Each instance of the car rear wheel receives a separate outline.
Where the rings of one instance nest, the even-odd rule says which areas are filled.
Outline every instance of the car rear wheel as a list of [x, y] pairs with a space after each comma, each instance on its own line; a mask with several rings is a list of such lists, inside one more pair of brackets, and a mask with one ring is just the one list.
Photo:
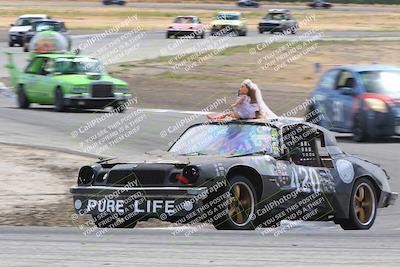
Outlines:
[[373, 224], [375, 220], [376, 216], [377, 204], [377, 194], [375, 188], [371, 182], [366, 178], [361, 178], [355, 182], [352, 192], [350, 206], [349, 215], [348, 219], [339, 220], [338, 222], [344, 230], [366, 230], [370, 228]]
[[229, 182], [229, 194], [227, 194], [228, 198], [228, 204], [226, 208], [222, 210], [220, 219], [214, 222], [215, 228], [219, 230], [255, 230], [255, 225], [253, 224], [253, 220], [255, 217], [255, 209], [257, 201], [256, 193], [254, 187], [250, 181], [246, 178], [242, 176], [234, 176]]
[[17, 95], [17, 99], [18, 107], [24, 109], [25, 109], [29, 108], [30, 104], [30, 103], [25, 93], [25, 91], [22, 85], [20, 85], [18, 91]]
[[62, 112], [67, 110], [67, 106], [66, 108], [64, 101], [64, 96], [61, 88], [57, 88], [55, 92], [54, 101], [54, 110], [58, 112]]

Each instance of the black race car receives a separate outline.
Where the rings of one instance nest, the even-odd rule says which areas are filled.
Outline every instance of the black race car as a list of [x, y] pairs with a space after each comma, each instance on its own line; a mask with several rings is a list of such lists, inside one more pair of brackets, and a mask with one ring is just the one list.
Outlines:
[[251, 0], [238, 0], [237, 3], [238, 6], [241, 7], [253, 7], [258, 8], [260, 6], [259, 1]]
[[136, 222], [153, 218], [178, 223], [195, 223], [202, 222], [211, 223], [218, 229], [251, 230], [260, 227], [273, 227], [279, 225], [281, 220], [331, 220], [340, 225], [345, 229], [368, 229], [373, 225], [378, 209], [394, 204], [398, 194], [391, 192], [388, 181], [389, 177], [383, 169], [371, 162], [342, 152], [330, 132], [311, 123], [296, 121], [289, 119], [263, 121], [257, 120], [222, 122], [213, 121], [189, 127], [171, 147], [168, 152], [155, 152], [144, 155], [142, 162], [102, 162], [93, 166], [85, 166], [80, 169], [78, 177], [78, 184], [69, 190], [73, 195], [75, 211], [81, 215], [90, 214], [94, 223], [99, 227], [134, 227]]
[[331, 5], [330, 3], [319, 0], [316, 0], [308, 4], [309, 7], [316, 9], [323, 8], [328, 9], [332, 7], [332, 3]]

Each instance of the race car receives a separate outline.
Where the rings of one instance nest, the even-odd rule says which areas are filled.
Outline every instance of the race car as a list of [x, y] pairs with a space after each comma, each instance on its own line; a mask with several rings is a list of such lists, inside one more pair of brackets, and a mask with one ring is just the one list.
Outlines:
[[66, 39], [68, 43], [68, 50], [70, 50], [72, 45], [72, 40], [67, 29], [66, 30], [65, 24], [63, 21], [50, 19], [45, 19], [47, 20], [37, 20], [32, 23], [32, 27], [29, 31], [25, 33], [25, 34], [23, 38], [24, 49], [23, 47], [24, 52], [28, 52], [29, 50], [29, 43], [34, 35], [38, 33], [38, 32], [47, 31], [53, 31], [58, 32], [63, 35]]
[[247, 36], [247, 24], [246, 20], [241, 12], [218, 12], [215, 18], [211, 23], [211, 30], [210, 34], [213, 36], [218, 34], [221, 35], [232, 32], [240, 36]]
[[321, 9], [323, 8], [328, 9], [332, 7], [332, 4], [329, 3], [324, 1], [318, 0], [314, 0], [313, 2], [309, 3], [308, 2], [308, 6], [314, 9]]
[[104, 108], [110, 106], [114, 108], [116, 112], [123, 112], [125, 108], [124, 104], [132, 97], [128, 90], [128, 86], [126, 82], [114, 78], [109, 75], [98, 59], [67, 52], [67, 42], [62, 35], [56, 32], [46, 31], [37, 33], [31, 43], [31, 60], [23, 71], [19, 70], [13, 60], [13, 53], [7, 53], [9, 62], [5, 67], [9, 70], [11, 83], [17, 96], [17, 103], [19, 108], [28, 108], [33, 103], [37, 103], [43, 105], [54, 105], [54, 110], [59, 112], [68, 110], [70, 108]]
[[195, 38], [204, 38], [205, 34], [205, 31], [204, 26], [198, 17], [194, 16], [179, 16], [175, 18], [174, 22], [169, 25], [167, 30], [166, 37], [167, 38], [174, 37], [176, 38], [180, 36]]
[[188, 224], [201, 222], [210, 223], [220, 230], [249, 230], [257, 228], [278, 226], [281, 220], [332, 220], [344, 229], [369, 229], [374, 223], [378, 208], [386, 207], [395, 203], [398, 194], [391, 191], [389, 185], [389, 177], [383, 169], [374, 163], [343, 152], [337, 145], [334, 137], [328, 130], [307, 122], [287, 118], [274, 120], [256, 120], [212, 121], [191, 125], [166, 152], [158, 151], [145, 153], [141, 162], [121, 162], [104, 160], [93, 166], [83, 166], [79, 171], [77, 184], [69, 189], [73, 196], [75, 212], [80, 215], [92, 215], [91, 221], [99, 227], [133, 228], [138, 221], [154, 218], [176, 223]]
[[353, 133], [353, 139], [358, 142], [371, 141], [378, 137], [386, 137], [400, 134], [400, 68], [396, 67], [374, 64], [370, 65], [363, 65], [345, 66], [333, 68], [327, 71], [322, 77], [311, 95], [315, 102], [308, 107], [308, 112], [312, 112], [318, 110], [324, 113], [324, 118], [317, 122], [318, 124], [336, 132]]
[[121, 6], [126, 4], [128, 2], [125, 0], [104, 0], [102, 1], [103, 5], [121, 5]]
[[251, 0], [238, 0], [237, 3], [238, 6], [241, 7], [251, 7], [258, 8], [260, 6], [259, 1]]
[[265, 32], [269, 32], [272, 33], [276, 32], [287, 33], [295, 34], [298, 29], [298, 24], [296, 20], [292, 16], [289, 10], [275, 9], [271, 9], [261, 21], [258, 25], [258, 30], [261, 35]]
[[50, 19], [51, 18], [47, 15], [43, 14], [27, 14], [20, 16], [17, 21], [13, 24], [10, 25], [11, 27], [8, 32], [9, 36], [9, 47], [13, 47], [16, 44], [23, 46], [24, 44], [24, 40], [23, 40], [25, 33], [29, 31], [32, 27], [32, 23], [36, 20], [46, 19]]

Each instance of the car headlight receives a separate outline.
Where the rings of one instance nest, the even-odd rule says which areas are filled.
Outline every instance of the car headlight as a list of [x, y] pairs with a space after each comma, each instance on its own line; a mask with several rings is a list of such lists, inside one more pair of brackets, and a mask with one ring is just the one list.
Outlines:
[[75, 93], [83, 93], [87, 92], [87, 88], [81, 87], [74, 87], [73, 89], [72, 87], [72, 92]]
[[367, 98], [366, 97], [365, 102], [369, 108], [375, 111], [381, 112], [385, 113], [388, 112], [386, 104], [383, 100], [378, 99], [374, 98]]
[[198, 167], [194, 166], [187, 166], [183, 169], [182, 174], [189, 182], [190, 183], [195, 183], [199, 177], [200, 173], [200, 171]]
[[90, 166], [83, 166], [79, 171], [78, 180], [78, 182], [77, 180], [78, 185], [90, 185], [93, 181], [95, 176], [95, 172], [93, 168]]

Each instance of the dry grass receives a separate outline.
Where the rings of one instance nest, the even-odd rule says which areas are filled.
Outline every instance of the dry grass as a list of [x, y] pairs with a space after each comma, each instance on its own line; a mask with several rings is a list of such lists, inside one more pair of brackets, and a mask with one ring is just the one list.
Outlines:
[[[138, 17], [138, 24], [145, 30], [164, 30], [176, 15], [196, 15], [203, 19], [203, 23], [210, 23], [215, 12], [211, 10], [187, 9], [162, 9], [156, 10], [147, 8], [137, 9], [133, 8], [109, 7], [105, 8], [100, 6], [98, 7], [80, 7], [79, 9], [71, 7], [54, 7], [50, 8], [36, 7], [2, 7], [0, 11], [0, 28], [8, 28], [10, 23], [14, 23], [17, 16], [27, 13], [46, 13], [53, 17], [62, 19], [66, 21], [68, 27], [72, 29], [89, 29], [102, 30], [110, 28], [119, 23], [128, 17], [136, 14]], [[307, 25], [304, 29], [308, 29], [312, 27], [317, 27], [323, 31], [400, 31], [400, 12], [352, 12], [301, 10], [292, 12], [299, 22], [306, 17], [316, 14], [316, 22]], [[259, 10], [249, 9], [244, 12], [253, 31], [265, 12]]]

